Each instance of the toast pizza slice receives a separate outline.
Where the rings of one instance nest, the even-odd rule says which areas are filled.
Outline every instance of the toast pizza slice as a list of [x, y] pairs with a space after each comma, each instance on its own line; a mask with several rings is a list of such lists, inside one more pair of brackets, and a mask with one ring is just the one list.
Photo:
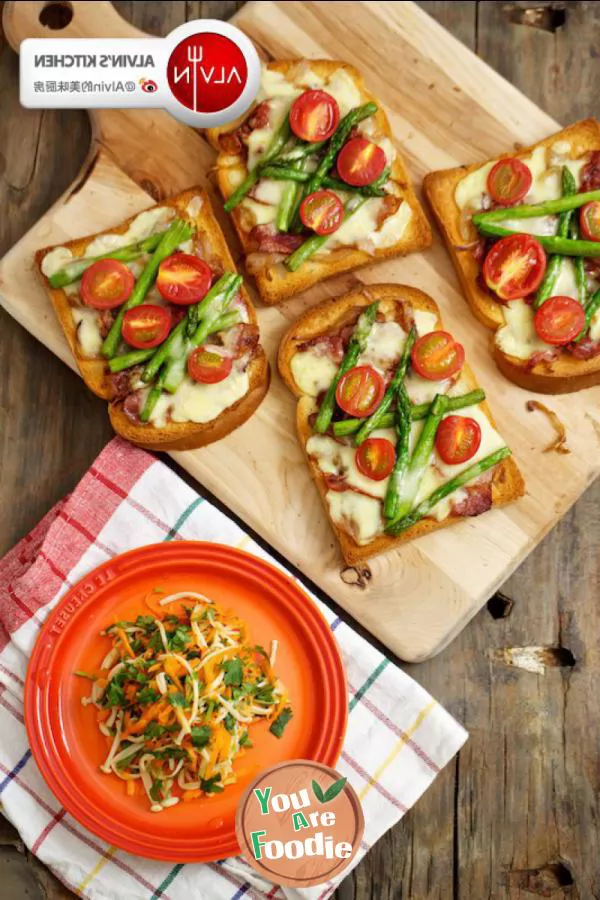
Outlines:
[[427, 294], [405, 285], [383, 284], [365, 287], [312, 308], [291, 325], [280, 346], [278, 364], [283, 379], [297, 398], [296, 421], [298, 435], [311, 473], [346, 562], [351, 566], [420, 536], [517, 499], [524, 493], [524, 483], [517, 465], [496, 428], [484, 396], [464, 358], [464, 349], [443, 328], [438, 307]]
[[531, 391], [546, 393], [572, 392], [600, 382], [600, 124], [593, 118], [572, 125], [534, 145], [484, 163], [429, 173], [424, 179], [424, 191], [446, 243], [471, 310], [480, 321], [494, 331], [491, 347], [497, 366], [510, 380]]
[[256, 315], [203, 189], [193, 188], [136, 215], [114, 229], [37, 251], [36, 264], [84, 381], [95, 394], [108, 401], [111, 422], [118, 434], [143, 447], [158, 450], [181, 450], [197, 448], [222, 438], [244, 422], [256, 409], [269, 387], [269, 366], [260, 344]]
[[261, 85], [255, 106], [243, 120], [209, 130], [206, 135], [217, 151], [217, 181], [245, 252], [247, 271], [254, 276], [261, 298], [268, 304], [276, 304], [322, 280], [381, 259], [403, 255], [430, 246], [431, 229], [413, 189], [403, 160], [393, 143], [389, 123], [384, 110], [366, 88], [360, 72], [351, 65], [335, 60], [276, 60], [263, 66]]

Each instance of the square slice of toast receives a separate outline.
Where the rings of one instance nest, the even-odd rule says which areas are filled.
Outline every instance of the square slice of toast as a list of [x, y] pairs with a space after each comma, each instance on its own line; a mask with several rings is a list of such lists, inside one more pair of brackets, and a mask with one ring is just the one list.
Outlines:
[[[109, 238], [103, 251], [109, 253], [110, 237], [130, 232], [132, 224], [145, 216], [161, 215], [149, 232], [166, 230], [170, 219], [179, 217], [193, 224], [198, 241], [193, 250], [213, 268], [215, 280], [222, 272], [237, 272], [232, 258], [205, 191], [199, 187], [194, 187], [156, 205], [103, 232], [68, 241], [58, 247], [47, 247], [36, 251], [35, 262], [39, 275], [50, 298], [83, 379], [93, 393], [108, 401], [111, 424], [120, 435], [146, 449], [163, 450], [183, 450], [201, 447], [225, 436], [244, 422], [255, 410], [267, 392], [269, 383], [269, 367], [262, 347], [258, 345], [248, 368], [249, 386], [245, 394], [211, 421], [204, 423], [168, 421], [159, 427], [149, 423], [135, 422], [124, 410], [124, 397], [117, 377], [112, 375], [100, 350], [91, 355], [83, 351], [73, 313], [73, 309], [88, 313], [76, 288], [53, 288], [46, 273], [50, 271], [43, 263], [50, 255], [58, 253], [63, 265], [84, 256], [88, 247], [99, 239]], [[257, 328], [256, 313], [243, 284], [239, 293], [239, 302], [245, 307], [247, 323]], [[146, 227], [141, 237], [148, 237], [149, 220], [145, 221]], [[153, 302], [150, 295], [143, 302]]]
[[[294, 377], [293, 357], [307, 348], [328, 340], [338, 347], [339, 335], [348, 335], [364, 308], [377, 300], [387, 316], [407, 327], [413, 316], [419, 312], [427, 314], [434, 330], [441, 330], [443, 326], [438, 307], [432, 299], [420, 290], [405, 285], [381, 284], [372, 285], [318, 305], [301, 316], [290, 328], [281, 342], [278, 357], [279, 370], [287, 386], [298, 399], [296, 410], [296, 427], [312, 478], [316, 485], [332, 528], [340, 545], [342, 556], [348, 565], [355, 565], [421, 536], [461, 521], [465, 515], [476, 515], [491, 507], [506, 505], [524, 494], [524, 482], [516, 462], [512, 457], [505, 458], [490, 470], [481, 490], [487, 499], [479, 500], [477, 490], [466, 496], [472, 500], [462, 505], [464, 513], [457, 515], [452, 510], [441, 520], [431, 517], [424, 518], [397, 536], [383, 534], [383, 517], [381, 512], [381, 531], [366, 542], [357, 540], [356, 530], [350, 525], [344, 527], [332, 519], [327, 496], [330, 486], [327, 477], [307, 449], [308, 440], [314, 435], [313, 424], [323, 392], [324, 382], [308, 394], [299, 386]], [[466, 364], [460, 374], [460, 393], [465, 393], [479, 387], [472, 372]], [[494, 424], [488, 404], [484, 400], [478, 407], [493, 428]], [[351, 446], [351, 439], [346, 439], [345, 444]], [[337, 369], [333, 364], [331, 373]]]
[[[466, 301], [475, 317], [494, 332], [504, 325], [503, 303], [487, 290], [481, 278], [482, 261], [474, 251], [478, 236], [467, 215], [461, 212], [455, 198], [457, 187], [463, 178], [484, 167], [489, 169], [493, 160], [429, 173], [423, 182], [425, 196], [444, 239], [461, 284]], [[496, 364], [505, 376], [525, 389], [543, 393], [562, 393], [574, 391], [600, 383], [600, 355], [587, 359], [576, 358], [566, 351], [541, 356], [537, 362], [519, 358], [503, 352], [492, 337], [490, 345]], [[539, 148], [546, 148], [547, 167], [560, 166], [560, 161], [553, 159], [553, 154], [564, 160], [576, 160], [594, 151], [600, 151], [600, 123], [592, 118], [573, 124], [534, 145], [500, 155], [494, 159], [526, 158]], [[506, 217], [510, 220], [510, 207]]]
[[[254, 274], [261, 298], [268, 304], [276, 304], [326, 278], [349, 271], [382, 259], [396, 257], [427, 248], [432, 242], [431, 228], [413, 188], [401, 154], [397, 151], [391, 165], [390, 181], [396, 196], [410, 207], [410, 217], [398, 240], [389, 246], [359, 249], [355, 244], [340, 246], [325, 254], [318, 254], [304, 262], [296, 272], [289, 272], [281, 262], [282, 255], [275, 255], [273, 263], [263, 259], [257, 265], [257, 259], [268, 255], [254, 253], [254, 243], [250, 234], [252, 223], [242, 203], [231, 212], [232, 218], [246, 257], [248, 270]], [[351, 81], [360, 98], [361, 104], [371, 101], [377, 103], [378, 109], [372, 120], [378, 133], [391, 142], [392, 134], [386, 113], [366, 87], [361, 74], [353, 65], [339, 61], [294, 59], [273, 61], [265, 65], [269, 71], [281, 73], [290, 84], [295, 83], [306, 87], [315, 76], [325, 91], [331, 78], [340, 72]], [[248, 173], [244, 142], [235, 139], [235, 135], [243, 134], [254, 114], [253, 109], [244, 119], [207, 131], [208, 140], [219, 153], [216, 166], [217, 180], [222, 196], [226, 201]]]

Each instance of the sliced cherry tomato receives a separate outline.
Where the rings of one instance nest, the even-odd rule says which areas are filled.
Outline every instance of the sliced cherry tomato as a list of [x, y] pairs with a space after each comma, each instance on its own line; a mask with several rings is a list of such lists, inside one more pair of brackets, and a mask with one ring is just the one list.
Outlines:
[[138, 349], [146, 349], [158, 346], [164, 341], [170, 330], [172, 318], [169, 310], [154, 304], [143, 304], [126, 311], [123, 318], [122, 335], [127, 344]]
[[337, 230], [343, 221], [344, 213], [343, 204], [337, 195], [329, 190], [319, 190], [306, 196], [300, 207], [300, 216], [303, 224], [308, 228], [313, 230], [320, 235], [327, 235]]
[[534, 316], [534, 327], [539, 337], [547, 343], [554, 345], [563, 345], [569, 343], [584, 329], [586, 322], [585, 311], [581, 304], [570, 296], [555, 296], [550, 298], [539, 307]]
[[594, 241], [600, 241], [600, 201], [591, 201], [583, 206], [580, 211], [580, 225], [582, 234], [586, 239]]
[[352, 186], [363, 186], [373, 183], [383, 172], [386, 165], [386, 157], [382, 148], [365, 138], [352, 138], [342, 148], [337, 158], [337, 170], [341, 179]]
[[530, 189], [532, 182], [532, 174], [529, 168], [521, 160], [513, 158], [499, 160], [488, 173], [487, 184], [488, 192], [496, 203], [503, 205], [511, 205], [523, 199]]
[[488, 287], [504, 300], [523, 298], [536, 290], [542, 281], [546, 268], [546, 254], [536, 238], [526, 234], [515, 234], [501, 239], [494, 244], [486, 256], [483, 266], [483, 276]]
[[351, 416], [360, 418], [370, 416], [379, 405], [385, 392], [385, 385], [382, 376], [372, 367], [366, 365], [352, 368], [340, 379], [336, 391], [336, 400], [341, 409]]
[[361, 444], [356, 454], [356, 465], [360, 472], [368, 478], [376, 481], [380, 481], [388, 477], [392, 470], [395, 462], [395, 448], [390, 441], [383, 438], [369, 438]]
[[449, 465], [454, 465], [466, 462], [474, 456], [481, 444], [481, 428], [476, 420], [470, 417], [451, 415], [444, 418], [440, 424], [436, 433], [435, 444], [436, 450], [443, 462]]
[[160, 264], [156, 285], [159, 291], [164, 298], [173, 303], [183, 305], [190, 305], [202, 299], [211, 287], [212, 275], [211, 269], [205, 261], [193, 255], [177, 251]]
[[308, 90], [295, 99], [291, 107], [289, 118], [291, 128], [295, 135], [303, 140], [310, 142], [318, 142], [328, 139], [335, 131], [338, 125], [340, 117], [340, 112], [338, 104], [334, 97], [322, 90]]
[[223, 356], [216, 352], [201, 346], [193, 351], [188, 358], [187, 366], [189, 376], [195, 381], [201, 383], [212, 384], [217, 383], [225, 379], [231, 371], [232, 367], [232, 361], [231, 357]]
[[127, 266], [122, 262], [110, 259], [105, 259], [94, 262], [84, 273], [81, 281], [80, 292], [85, 305], [98, 309], [112, 309], [124, 303], [132, 292], [135, 282], [135, 278]]
[[462, 368], [465, 358], [464, 348], [446, 331], [435, 331], [424, 335], [418, 339], [412, 349], [411, 360], [413, 368], [417, 374], [428, 380], [438, 381], [452, 377]]

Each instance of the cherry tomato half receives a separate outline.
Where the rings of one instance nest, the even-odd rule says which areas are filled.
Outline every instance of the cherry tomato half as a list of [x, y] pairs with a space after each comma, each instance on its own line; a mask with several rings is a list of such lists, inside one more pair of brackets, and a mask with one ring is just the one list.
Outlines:
[[178, 252], [173, 254], [160, 264], [156, 285], [159, 291], [164, 298], [173, 303], [183, 305], [190, 305], [202, 299], [206, 294], [211, 286], [212, 276], [211, 270], [207, 263], [194, 255]]
[[486, 256], [483, 266], [483, 276], [488, 287], [504, 300], [510, 300], [524, 297], [535, 291], [542, 281], [546, 268], [546, 254], [536, 238], [526, 234], [516, 234], [502, 238], [494, 244]]
[[361, 444], [356, 454], [356, 465], [360, 472], [368, 478], [377, 481], [381, 481], [389, 476], [395, 463], [395, 448], [391, 442], [383, 438], [369, 438]]
[[187, 362], [188, 373], [191, 379], [199, 383], [212, 384], [217, 383], [225, 379], [231, 371], [232, 367], [232, 359], [228, 357], [200, 346], [195, 349], [190, 355]]
[[84, 273], [81, 281], [80, 292], [85, 305], [98, 309], [112, 309], [124, 303], [132, 292], [135, 282], [135, 278], [127, 266], [122, 262], [110, 259], [105, 259], [94, 262]]
[[547, 343], [554, 345], [563, 345], [568, 343], [578, 336], [585, 326], [586, 320], [584, 308], [577, 300], [568, 296], [555, 296], [550, 298], [537, 309], [534, 318], [534, 327], [539, 337]]
[[414, 371], [420, 376], [428, 380], [437, 381], [449, 378], [456, 374], [462, 367], [465, 359], [465, 352], [463, 346], [455, 340], [447, 331], [435, 331], [424, 335], [418, 339], [412, 349], [411, 360]]
[[370, 416], [379, 405], [385, 392], [385, 385], [382, 376], [370, 366], [365, 365], [352, 368], [340, 379], [336, 391], [336, 400], [341, 409], [351, 416], [360, 418]]
[[337, 195], [329, 190], [320, 190], [307, 195], [300, 206], [300, 217], [305, 227], [313, 230], [317, 235], [327, 235], [337, 230], [343, 221], [344, 211], [343, 204]]
[[295, 135], [303, 140], [310, 142], [317, 142], [328, 139], [335, 131], [338, 125], [340, 117], [340, 112], [338, 104], [334, 97], [322, 90], [308, 90], [295, 99], [291, 107], [289, 118], [291, 128]]
[[158, 346], [164, 341], [170, 330], [172, 318], [169, 310], [154, 304], [142, 304], [126, 311], [124, 315], [122, 329], [123, 339], [131, 346], [138, 349], [146, 349]]
[[481, 428], [477, 421], [470, 417], [451, 415], [444, 418], [440, 424], [436, 433], [435, 444], [436, 450], [443, 462], [449, 465], [454, 465], [466, 462], [474, 456], [481, 444]]
[[532, 182], [532, 175], [530, 169], [519, 159], [511, 158], [500, 160], [493, 166], [488, 175], [487, 182], [488, 192], [496, 203], [503, 205], [511, 205], [523, 199], [530, 189]]
[[363, 186], [371, 184], [383, 173], [386, 165], [386, 157], [382, 148], [365, 138], [353, 138], [344, 145], [337, 158], [337, 168], [340, 178], [345, 182], [353, 186]]
[[582, 235], [587, 239], [593, 241], [600, 241], [600, 201], [591, 201], [583, 206], [580, 211], [580, 224]]

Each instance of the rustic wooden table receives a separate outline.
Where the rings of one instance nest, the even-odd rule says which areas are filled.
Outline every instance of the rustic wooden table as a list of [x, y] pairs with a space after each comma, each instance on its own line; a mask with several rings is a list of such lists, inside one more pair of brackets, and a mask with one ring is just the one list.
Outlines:
[[[463, 750], [403, 821], [378, 844], [336, 894], [338, 900], [489, 900], [524, 900], [538, 896], [561, 900], [593, 900], [600, 897], [600, 717], [597, 712], [600, 683], [600, 528], [600, 483], [596, 483], [504, 586], [505, 597], [497, 596], [441, 655], [410, 672], [464, 724], [472, 736]], [[2, 314], [0, 349], [0, 492], [3, 513], [0, 534], [0, 555], [26, 534], [52, 504], [70, 490], [111, 436], [104, 404], [87, 392], [82, 382], [6, 315]], [[600, 70], [597, 64], [600, 4], [592, 2], [421, 2], [422, 7], [563, 124], [600, 111]], [[86, 113], [71, 111], [26, 111], [18, 105], [18, 60], [0, 34], [0, 205], [0, 255], [9, 248], [70, 183], [88, 150], [89, 126]], [[25, 850], [13, 828], [0, 815], [0, 893], [5, 900], [73, 897]], [[240, 2], [115, 2], [124, 17], [151, 34], [162, 35], [187, 19], [231, 16]], [[504, 648], [546, 647], [548, 664], [540, 673], [506, 664]]]

